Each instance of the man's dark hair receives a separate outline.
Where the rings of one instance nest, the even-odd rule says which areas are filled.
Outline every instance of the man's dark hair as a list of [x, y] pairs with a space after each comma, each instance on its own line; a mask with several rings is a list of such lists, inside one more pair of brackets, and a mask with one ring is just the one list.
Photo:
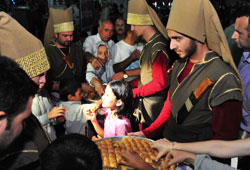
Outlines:
[[60, 99], [63, 101], [68, 101], [68, 95], [71, 94], [73, 96], [75, 96], [75, 92], [76, 92], [78, 88], [81, 88], [81, 84], [77, 81], [74, 79], [66, 79], [62, 81], [61, 80], [59, 89]]
[[37, 92], [39, 86], [35, 84], [26, 73], [16, 62], [11, 59], [6, 57], [0, 56], [0, 111], [3, 111], [7, 114], [1, 118], [7, 117], [8, 122], [7, 125], [6, 129], [9, 129], [11, 127], [12, 121], [17, 115], [23, 112], [26, 108], [29, 98], [29, 97], [33, 97]]
[[41, 169], [44, 170], [70, 170], [68, 169], [77, 170], [102, 170], [102, 161], [100, 152], [96, 144], [85, 136], [84, 135], [76, 134], [69, 134], [57, 139], [50, 144], [44, 151], [41, 156]]
[[244, 16], [248, 17], [248, 27], [246, 28], [249, 33], [249, 38], [250, 36], [250, 6], [242, 6], [244, 7], [240, 7], [236, 12], [236, 18], [244, 17]]

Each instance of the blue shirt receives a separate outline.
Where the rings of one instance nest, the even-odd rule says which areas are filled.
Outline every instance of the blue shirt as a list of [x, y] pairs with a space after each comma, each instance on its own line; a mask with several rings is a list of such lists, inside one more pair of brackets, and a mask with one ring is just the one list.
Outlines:
[[[245, 92], [244, 97], [244, 102], [249, 112], [250, 110], [250, 52], [243, 52], [243, 56], [241, 58], [240, 62], [238, 66], [238, 69], [242, 78], [242, 79], [244, 86], [245, 90], [243, 91]], [[241, 127], [242, 129], [248, 131], [246, 132], [250, 132], [250, 114], [248, 113], [243, 109], [242, 110], [243, 122], [241, 123]]]

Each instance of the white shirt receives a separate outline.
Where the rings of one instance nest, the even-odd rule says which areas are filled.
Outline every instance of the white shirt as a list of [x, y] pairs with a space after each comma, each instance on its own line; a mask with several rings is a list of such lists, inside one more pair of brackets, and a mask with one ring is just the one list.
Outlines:
[[88, 36], [83, 44], [83, 49], [85, 52], [89, 52], [90, 53], [96, 57], [97, 57], [97, 50], [99, 45], [101, 44], [105, 44], [108, 48], [109, 51], [110, 49], [114, 44], [113, 40], [110, 40], [107, 42], [102, 41], [100, 36], [98, 32], [96, 35]]

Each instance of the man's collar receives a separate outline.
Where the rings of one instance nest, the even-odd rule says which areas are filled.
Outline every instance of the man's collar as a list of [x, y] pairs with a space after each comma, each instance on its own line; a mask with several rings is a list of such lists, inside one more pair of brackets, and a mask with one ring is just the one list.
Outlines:
[[248, 61], [246, 62], [250, 63], [250, 51], [244, 51], [243, 53], [244, 61], [242, 62]]

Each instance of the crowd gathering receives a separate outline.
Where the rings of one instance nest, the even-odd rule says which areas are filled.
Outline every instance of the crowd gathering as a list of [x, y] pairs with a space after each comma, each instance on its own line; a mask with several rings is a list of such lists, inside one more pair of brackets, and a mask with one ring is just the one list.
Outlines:
[[[26, 169], [39, 170], [54, 170], [79, 169], [98, 170], [102, 169], [102, 160], [100, 152], [94, 141], [106, 138], [120, 136], [136, 136], [148, 138], [154, 140], [151, 147], [159, 151], [155, 162], [164, 156], [166, 167], [182, 164], [187, 168], [193, 167], [195, 170], [248, 169], [250, 153], [250, 91], [248, 71], [250, 71], [250, 7], [245, 6], [236, 11], [235, 23], [223, 31], [220, 20], [215, 9], [209, 0], [173, 0], [166, 27], [161, 21], [155, 10], [148, 5], [146, 0], [128, 0], [127, 18], [119, 17], [112, 19], [100, 17], [97, 33], [86, 37], [82, 43], [73, 43], [74, 33], [73, 11], [71, 7], [64, 10], [50, 8], [43, 43], [29, 32], [13, 18], [5, 12], [0, 12], [0, 149], [0, 170], [22, 170]], [[147, 163], [134, 151], [121, 152], [125, 165], [141, 170], [148, 170], [155, 169]]]

